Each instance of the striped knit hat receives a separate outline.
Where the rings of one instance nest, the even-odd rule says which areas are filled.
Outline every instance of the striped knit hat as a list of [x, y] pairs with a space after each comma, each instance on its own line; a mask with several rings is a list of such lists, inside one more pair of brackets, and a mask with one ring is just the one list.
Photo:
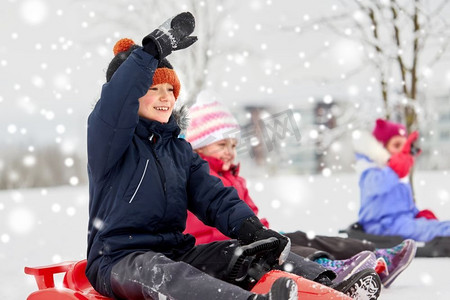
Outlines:
[[207, 103], [197, 103], [191, 107], [189, 115], [190, 117], [190, 125], [187, 130], [186, 135], [186, 140], [191, 143], [193, 149], [197, 149], [227, 138], [234, 138], [239, 139], [240, 135], [240, 127], [237, 121], [226, 107], [219, 102], [215, 101]]

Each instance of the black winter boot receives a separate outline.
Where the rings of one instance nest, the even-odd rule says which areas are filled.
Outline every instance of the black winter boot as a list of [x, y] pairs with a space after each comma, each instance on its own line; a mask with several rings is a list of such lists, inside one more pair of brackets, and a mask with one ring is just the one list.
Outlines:
[[268, 294], [257, 294], [250, 296], [248, 300], [298, 300], [298, 287], [294, 280], [287, 277], [281, 277], [276, 280], [273, 284]]

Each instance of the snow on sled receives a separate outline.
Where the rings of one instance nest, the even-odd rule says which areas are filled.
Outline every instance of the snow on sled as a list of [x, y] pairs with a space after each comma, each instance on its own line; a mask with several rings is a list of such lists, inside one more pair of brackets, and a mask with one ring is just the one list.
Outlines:
[[[85, 275], [86, 264], [86, 260], [79, 261], [71, 261], [40, 267], [25, 267], [25, 273], [34, 276], [39, 289], [28, 296], [27, 300], [110, 300], [110, 298], [101, 295], [94, 290]], [[298, 289], [298, 299], [307, 300], [326, 300], [330, 299], [341, 300], [351, 300], [350, 297], [331, 288], [290, 273], [278, 270], [273, 270], [268, 272], [264, 271], [263, 267], [256, 269], [248, 268], [248, 258], [251, 257], [251, 261], [258, 259], [262, 248], [266, 247], [264, 250], [270, 251], [271, 249], [267, 248], [267, 243], [262, 245], [259, 243], [257, 248], [258, 252], [252, 252], [255, 248], [248, 248], [242, 252], [247, 255], [236, 256], [235, 260], [231, 262], [229, 268], [231, 276], [230, 278], [240, 280], [249, 276], [255, 279], [256, 284], [250, 289], [255, 293], [265, 294], [269, 291], [273, 283], [280, 277], [288, 277], [292, 279], [297, 283]], [[55, 287], [54, 275], [59, 273], [64, 273], [61, 287]]]
[[[400, 236], [391, 236], [375, 235], [366, 233], [362, 225], [356, 222], [352, 224], [347, 228], [338, 232], [340, 233], [344, 233], [350, 238], [369, 241], [375, 244], [376, 248], [389, 248], [399, 244], [405, 239]], [[450, 257], [450, 237], [435, 237], [434, 239], [428, 242], [417, 242], [417, 248], [416, 257]]]

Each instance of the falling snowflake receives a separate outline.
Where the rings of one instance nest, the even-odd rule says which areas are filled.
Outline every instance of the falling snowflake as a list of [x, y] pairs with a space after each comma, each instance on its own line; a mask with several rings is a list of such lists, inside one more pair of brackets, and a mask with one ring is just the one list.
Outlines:
[[11, 211], [8, 216], [8, 221], [9, 227], [11, 231], [17, 234], [26, 234], [30, 233], [33, 229], [35, 224], [35, 216], [32, 211], [25, 207], [19, 207], [21, 208], [16, 208]]
[[48, 9], [47, 5], [44, 1], [38, 0], [27, 0], [22, 3], [21, 6], [20, 10], [20, 14], [23, 20], [32, 25], [36, 25], [42, 23], [47, 18], [48, 14]]

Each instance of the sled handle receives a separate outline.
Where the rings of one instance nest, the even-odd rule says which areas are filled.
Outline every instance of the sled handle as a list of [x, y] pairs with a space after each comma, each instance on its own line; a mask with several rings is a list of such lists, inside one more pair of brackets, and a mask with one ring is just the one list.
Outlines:
[[[236, 250], [237, 255], [234, 255], [229, 264], [227, 269], [228, 279], [230, 281], [241, 281], [245, 279], [249, 274], [247, 270], [242, 278], [237, 278], [238, 274], [240, 270], [243, 266], [246, 259], [250, 259], [250, 264], [247, 268], [252, 268], [251, 264], [254, 262], [265, 263], [265, 260], [263, 256], [267, 253], [276, 249], [280, 243], [278, 239], [274, 237], [273, 237], [257, 241], [250, 244], [238, 247]], [[258, 261], [263, 260], [260, 262]]]
[[29, 275], [33, 275], [34, 276], [39, 289], [54, 288], [54, 279], [53, 275], [59, 273], [67, 272], [71, 268], [72, 268], [76, 261], [68, 261], [60, 263], [51, 265], [36, 267], [25, 267], [24, 272]]

